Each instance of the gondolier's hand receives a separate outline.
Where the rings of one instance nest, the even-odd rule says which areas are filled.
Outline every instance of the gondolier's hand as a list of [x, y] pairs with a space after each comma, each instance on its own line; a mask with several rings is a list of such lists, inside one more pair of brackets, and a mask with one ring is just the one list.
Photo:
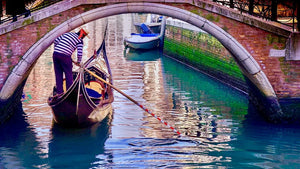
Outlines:
[[80, 62], [74, 62], [74, 64], [80, 67], [82, 67], [82, 63]]
[[97, 51], [95, 49], [94, 52], [93, 58], [95, 59], [97, 55]]

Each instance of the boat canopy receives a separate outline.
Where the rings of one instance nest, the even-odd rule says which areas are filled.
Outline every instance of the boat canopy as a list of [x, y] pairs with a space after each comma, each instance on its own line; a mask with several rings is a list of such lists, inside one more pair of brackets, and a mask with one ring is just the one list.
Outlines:
[[144, 23], [143, 22], [140, 26], [143, 33], [144, 34], [152, 34], [152, 32], [150, 28]]

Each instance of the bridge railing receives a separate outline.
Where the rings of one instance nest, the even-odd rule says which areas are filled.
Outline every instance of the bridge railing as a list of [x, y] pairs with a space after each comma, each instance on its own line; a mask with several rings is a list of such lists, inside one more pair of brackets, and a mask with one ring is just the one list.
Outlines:
[[[42, 0], [44, 1], [40, 1], [42, 2], [36, 6], [33, 7], [29, 4], [26, 5], [26, 12], [19, 14], [15, 16], [4, 16], [4, 17], [0, 19], [0, 24], [3, 24], [4, 23], [16, 21], [18, 18], [30, 16], [31, 12], [33, 12], [44, 8], [52, 5], [60, 1], [63, 1], [61, 0]], [[41, 0], [37, 0], [35, 2], [39, 1]]]
[[[214, 2], [222, 5], [228, 7], [235, 9], [243, 13], [247, 13], [254, 16], [268, 20], [275, 21], [287, 26], [291, 27], [293, 31], [297, 28], [296, 17], [295, 15], [296, 9], [295, 1], [288, 2], [284, 1], [276, 0], [275, 1], [271, 0], [266, 0], [262, 1], [258, 0], [211, 0]], [[63, 0], [36, 0], [35, 2], [41, 1], [41, 3], [35, 7], [31, 8], [29, 5], [27, 12], [20, 14], [16, 16], [6, 16], [0, 19], [0, 24], [13, 21], [20, 17], [25, 16], [25, 17], [30, 15], [30, 13], [44, 8]]]
[[294, 30], [297, 28], [296, 17], [295, 13], [296, 11], [296, 6], [294, 2], [278, 1], [266, 0], [262, 1], [258, 0], [212, 0], [212, 1], [227, 7], [235, 9], [241, 12], [242, 13], [247, 13], [256, 17], [262, 18], [268, 20], [274, 21], [290, 27]]

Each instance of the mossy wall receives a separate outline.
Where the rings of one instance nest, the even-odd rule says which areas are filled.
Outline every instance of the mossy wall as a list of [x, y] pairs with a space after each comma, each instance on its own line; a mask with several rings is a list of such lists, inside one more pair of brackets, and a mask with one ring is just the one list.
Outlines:
[[166, 31], [164, 43], [164, 54], [174, 58], [200, 70], [220, 80], [225, 83], [233, 86], [243, 91], [247, 92], [247, 86], [243, 75], [240, 69], [236, 63], [234, 59], [230, 54], [223, 46], [219, 41], [212, 36], [204, 32], [193, 31], [169, 25], [166, 27]]

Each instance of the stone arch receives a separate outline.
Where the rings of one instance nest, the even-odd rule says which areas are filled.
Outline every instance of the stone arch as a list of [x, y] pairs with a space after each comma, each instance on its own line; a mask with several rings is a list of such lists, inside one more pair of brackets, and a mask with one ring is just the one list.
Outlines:
[[105, 17], [126, 13], [153, 13], [168, 16], [179, 19], [198, 27], [210, 34], [220, 41], [223, 45], [233, 56], [244, 73], [266, 97], [276, 98], [275, 93], [270, 83], [258, 64], [252, 56], [248, 53], [246, 49], [229, 34], [213, 23], [202, 17], [185, 10], [167, 5], [154, 3], [122, 3], [118, 4], [113, 4], [102, 7], [100, 7], [76, 16], [66, 21], [55, 28], [44, 36], [27, 51], [6, 81], [0, 93], [0, 99], [7, 99], [13, 94], [16, 89], [28, 75], [31, 69], [34, 65], [36, 61], [42, 53], [45, 50], [50, 46], [57, 37], [63, 33], [70, 31], [86, 23]]

